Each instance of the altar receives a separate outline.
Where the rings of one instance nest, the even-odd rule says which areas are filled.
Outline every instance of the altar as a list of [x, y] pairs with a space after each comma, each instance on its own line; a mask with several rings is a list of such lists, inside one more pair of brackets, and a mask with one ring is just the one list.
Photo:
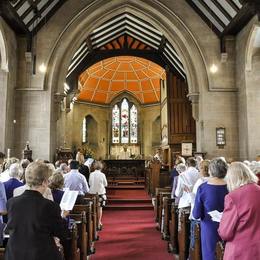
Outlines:
[[118, 159], [120, 160], [104, 160], [105, 165], [104, 172], [105, 173], [107, 177], [116, 179], [117, 178], [133, 178], [137, 179], [142, 178], [144, 177], [145, 167], [145, 160], [136, 160], [132, 159], [128, 160], [123, 160]]

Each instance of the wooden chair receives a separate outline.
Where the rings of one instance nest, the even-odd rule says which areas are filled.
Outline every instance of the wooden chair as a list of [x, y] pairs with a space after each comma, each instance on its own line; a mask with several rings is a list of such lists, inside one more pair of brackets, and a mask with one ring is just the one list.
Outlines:
[[86, 212], [82, 210], [81, 214], [70, 214], [69, 217], [73, 219], [77, 225], [78, 235], [78, 245], [80, 249], [80, 258], [81, 260], [85, 260], [87, 259], [88, 243], [88, 238], [87, 227]]
[[81, 205], [74, 205], [74, 207], [72, 213], [73, 214], [78, 214], [84, 211], [85, 211], [86, 215], [86, 223], [87, 223], [86, 227], [88, 235], [88, 241], [87, 245], [88, 245], [87, 249], [87, 253], [88, 255], [93, 254], [95, 253], [93, 235], [93, 229], [92, 212], [92, 207], [91, 203], [87, 203], [89, 204]]
[[179, 252], [178, 247], [178, 206], [177, 204], [176, 206], [174, 201], [171, 205], [170, 218], [169, 226], [170, 240], [168, 244], [168, 251], [171, 253], [177, 254]]
[[189, 259], [192, 260], [198, 260], [202, 259], [201, 250], [201, 243], [200, 228], [200, 224], [198, 223], [196, 223], [194, 227], [194, 247], [192, 250], [190, 247], [190, 252]]
[[216, 256], [216, 260], [223, 260], [224, 256], [225, 247], [225, 243], [223, 241], [219, 241], [218, 243], [217, 241], [216, 250], [216, 254], [215, 252]]
[[178, 227], [178, 235], [179, 253], [179, 260], [185, 260], [188, 258], [189, 254], [189, 245], [190, 241], [189, 237], [190, 233], [190, 222], [189, 220], [190, 210], [186, 209], [188, 210], [182, 211], [180, 211], [180, 215], [179, 217], [180, 219]]

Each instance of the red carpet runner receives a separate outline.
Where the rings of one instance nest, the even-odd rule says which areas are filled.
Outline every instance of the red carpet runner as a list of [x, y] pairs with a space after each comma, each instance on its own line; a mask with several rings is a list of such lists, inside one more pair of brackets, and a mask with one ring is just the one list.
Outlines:
[[[138, 260], [142, 259], [149, 260], [164, 260], [173, 259], [173, 256], [167, 253], [167, 245], [166, 241], [161, 240], [161, 236], [160, 232], [156, 230], [156, 226], [154, 220], [154, 213], [152, 209], [141, 210], [131, 209], [130, 210], [125, 208], [124, 210], [117, 209], [111, 210], [104, 210], [103, 219], [103, 229], [99, 234], [100, 240], [95, 243], [96, 253], [90, 258], [94, 260], [110, 260], [131, 259]], [[128, 192], [124, 189], [121, 193], [119, 190], [110, 190], [111, 195], [110, 198], [121, 199], [144, 199], [149, 199], [144, 190], [140, 190], [133, 192], [133, 190]]]

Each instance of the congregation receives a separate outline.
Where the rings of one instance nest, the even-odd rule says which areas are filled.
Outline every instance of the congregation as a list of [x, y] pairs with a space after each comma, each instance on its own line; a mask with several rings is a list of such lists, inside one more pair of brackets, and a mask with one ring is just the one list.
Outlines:
[[[258, 197], [260, 193], [260, 188], [257, 184], [260, 180], [260, 163], [255, 161], [233, 162], [227, 163], [223, 157], [215, 158], [211, 160], [204, 160], [200, 157], [193, 157], [185, 158], [177, 156], [173, 169], [169, 172], [172, 186], [170, 195], [178, 207], [179, 221], [182, 212], [189, 212], [191, 224], [190, 235], [190, 247], [193, 248], [194, 232], [194, 223], [200, 223], [201, 231], [201, 239], [202, 259], [215, 259], [215, 251], [217, 242], [223, 240], [226, 244], [225, 248], [224, 259], [258, 259], [260, 255], [259, 246], [260, 230], [256, 220], [260, 217]], [[37, 234], [47, 222], [51, 224], [44, 230], [46, 237], [46, 248], [51, 247], [52, 251], [41, 259], [61, 259], [60, 249], [68, 228], [69, 218], [69, 212], [60, 209], [59, 205], [66, 189], [78, 191], [77, 203], [82, 203], [86, 194], [98, 194], [99, 200], [98, 229], [102, 230], [102, 208], [106, 203], [106, 188], [108, 184], [104, 173], [102, 173], [103, 163], [92, 159], [79, 161], [71, 159], [68, 163], [57, 161], [55, 165], [47, 161], [37, 159], [33, 163], [26, 159], [9, 158], [5, 159], [5, 155], [0, 153], [1, 160], [0, 189], [0, 213], [2, 217], [1, 222], [1, 245], [6, 244], [6, 233], [10, 235], [6, 248], [6, 259], [17, 259], [17, 254], [22, 254], [22, 259], [34, 259], [32, 254], [38, 254], [42, 247], [42, 242], [33, 246], [35, 250], [28, 255], [28, 244], [21, 247], [21, 235], [27, 239], [38, 238]], [[43, 220], [40, 213], [51, 214]], [[28, 214], [29, 208], [37, 213]], [[26, 213], [27, 222], [23, 219]], [[51, 245], [50, 239], [55, 244]], [[20, 244], [16, 249], [15, 244]]]
[[[107, 182], [105, 174], [101, 172], [103, 165], [101, 161], [87, 160], [84, 165], [75, 160], [71, 160], [67, 163], [58, 161], [54, 165], [48, 161], [38, 159], [32, 162], [27, 159], [20, 160], [16, 158], [9, 158], [5, 159], [5, 155], [0, 153], [1, 174], [0, 191], [0, 212], [1, 216], [0, 225], [0, 240], [1, 246], [6, 246], [5, 255], [5, 259], [64, 259], [63, 247], [69, 233], [69, 228], [73, 219], [69, 216], [70, 212], [61, 208], [59, 206], [65, 191], [70, 190], [78, 192], [76, 204], [85, 204], [84, 198], [89, 194], [98, 195], [99, 198], [97, 231], [102, 229], [102, 208], [105, 204], [106, 200], [106, 190]], [[44, 252], [40, 257], [40, 252]]]

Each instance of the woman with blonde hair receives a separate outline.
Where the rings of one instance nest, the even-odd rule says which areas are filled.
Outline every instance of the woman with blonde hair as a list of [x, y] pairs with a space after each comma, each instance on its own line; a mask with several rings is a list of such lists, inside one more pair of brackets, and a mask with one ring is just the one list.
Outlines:
[[225, 198], [225, 205], [223, 214], [218, 231], [223, 240], [226, 241], [226, 244], [224, 256], [224, 260], [247, 259], [260, 259], [260, 228], [259, 224], [260, 214], [260, 206], [259, 202], [260, 194], [260, 187], [256, 184], [258, 180], [252, 171], [243, 162], [233, 162], [229, 167], [226, 178], [228, 189], [230, 192]]

